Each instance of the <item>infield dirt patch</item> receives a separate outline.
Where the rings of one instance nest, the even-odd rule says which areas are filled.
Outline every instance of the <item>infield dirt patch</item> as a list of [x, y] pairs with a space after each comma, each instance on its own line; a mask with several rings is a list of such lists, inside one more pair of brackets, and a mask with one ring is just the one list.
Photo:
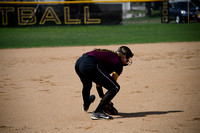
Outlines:
[[74, 47], [42, 48], [16, 49], [0, 49], [0, 133], [52, 133], [59, 132], [63, 133], [74, 132], [80, 133], [81, 132], [100, 132], [146, 133], [198, 133], [200, 130], [200, 42], [189, 42], [187, 43], [166, 43], [146, 44], [126, 45], [131, 48], [135, 55], [131, 66], [125, 67], [123, 72], [118, 81], [121, 87], [120, 91], [113, 100], [114, 106], [119, 110], [119, 115], [113, 116], [115, 120], [101, 120], [93, 121], [90, 117], [92, 112], [96, 107], [100, 100], [94, 86], [90, 94], [95, 94], [97, 98], [95, 102], [91, 105], [88, 113], [82, 112], [82, 101], [81, 92], [82, 86], [80, 81], [74, 70], [74, 65], [77, 59], [85, 52], [98, 48], [105, 48], [113, 50], [117, 50], [120, 45], [112, 46], [96, 46]]

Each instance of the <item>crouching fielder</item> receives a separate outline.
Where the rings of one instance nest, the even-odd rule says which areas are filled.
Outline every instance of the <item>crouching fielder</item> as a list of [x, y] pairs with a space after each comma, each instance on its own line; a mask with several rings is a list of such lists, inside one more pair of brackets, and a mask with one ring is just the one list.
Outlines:
[[[101, 119], [112, 119], [112, 117], [108, 115], [106, 115], [103, 111], [104, 107], [111, 102], [111, 101], [119, 91], [120, 90], [120, 86], [119, 85], [116, 81], [119, 76], [122, 72], [123, 70], [123, 66], [131, 65], [132, 61], [131, 59], [134, 55], [129, 48], [125, 46], [121, 46], [116, 52], [110, 50], [104, 49], [96, 49], [92, 51], [85, 53], [76, 61], [75, 68], [76, 72], [80, 79], [83, 85], [82, 93], [83, 101], [83, 110], [86, 111], [88, 110], [91, 103], [95, 101], [95, 97], [94, 95], [90, 95], [90, 91], [92, 87], [92, 82], [95, 82], [97, 85], [97, 90], [99, 94], [99, 95], [102, 99], [96, 109], [92, 114], [91, 118], [92, 120]], [[103, 86], [105, 89], [106, 87], [107, 91], [104, 95], [102, 88]]]

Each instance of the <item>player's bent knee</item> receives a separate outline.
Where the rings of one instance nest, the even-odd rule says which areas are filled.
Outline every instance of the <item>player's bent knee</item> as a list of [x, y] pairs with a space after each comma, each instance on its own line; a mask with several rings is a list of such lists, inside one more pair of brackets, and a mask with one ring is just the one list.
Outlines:
[[120, 86], [116, 86], [118, 87], [112, 88], [109, 90], [112, 91], [114, 93], [118, 93], [120, 89]]
[[115, 88], [116, 92], [119, 92], [120, 88], [120, 87], [119, 83]]

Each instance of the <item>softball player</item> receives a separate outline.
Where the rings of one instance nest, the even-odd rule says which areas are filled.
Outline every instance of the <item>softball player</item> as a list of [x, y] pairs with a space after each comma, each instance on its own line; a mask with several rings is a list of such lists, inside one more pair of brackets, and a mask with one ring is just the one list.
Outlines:
[[[83, 85], [82, 93], [83, 101], [83, 110], [86, 111], [88, 110], [91, 103], [95, 101], [95, 96], [93, 95], [90, 96], [90, 91], [92, 87], [92, 82], [94, 82], [97, 84], [96, 87], [99, 95], [102, 99], [96, 109], [92, 114], [91, 118], [92, 120], [101, 119], [112, 119], [112, 117], [108, 115], [106, 115], [103, 111], [104, 107], [112, 100], [119, 91], [120, 89], [120, 85], [116, 82], [118, 77], [122, 73], [123, 69], [123, 66], [131, 65], [132, 61], [131, 59], [134, 55], [131, 50], [127, 47], [126, 46], [122, 46], [115, 52], [105, 49], [96, 49], [92, 51], [88, 52], [84, 54], [76, 61], [75, 68], [76, 72], [80, 79]], [[108, 90], [104, 95], [102, 88], [102, 87], [106, 88]]]

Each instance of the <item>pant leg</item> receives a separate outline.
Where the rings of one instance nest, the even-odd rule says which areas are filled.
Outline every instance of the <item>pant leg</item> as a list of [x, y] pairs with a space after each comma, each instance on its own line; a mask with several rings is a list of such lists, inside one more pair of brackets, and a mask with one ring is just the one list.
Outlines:
[[111, 77], [109, 73], [108, 73], [97, 65], [96, 68], [96, 70], [94, 76], [92, 78], [93, 82], [94, 82], [102, 86], [108, 90], [110, 90], [118, 92], [120, 89], [120, 85]]
[[90, 104], [90, 93], [92, 86], [92, 81], [88, 80], [81, 80], [83, 85], [82, 94], [83, 99], [83, 103], [86, 107], [87, 106]]
[[82, 90], [83, 104], [87, 106], [88, 105], [90, 104], [90, 93], [92, 86], [92, 80], [87, 76], [91, 74], [88, 73], [90, 70], [89, 71], [90, 67], [88, 67], [89, 64], [87, 60], [88, 60], [86, 55], [85, 57], [84, 55], [78, 59], [75, 65], [75, 69], [77, 74], [79, 77], [81, 81], [83, 86]]
[[94, 77], [93, 76], [94, 80], [93, 78], [94, 82], [95, 82], [103, 86], [104, 87], [108, 90], [104, 96], [94, 112], [101, 112], [102, 109], [103, 111], [103, 109], [116, 95], [119, 91], [120, 90], [120, 86], [119, 85], [107, 72], [102, 69], [98, 67], [98, 66], [97, 64], [96, 78]]

